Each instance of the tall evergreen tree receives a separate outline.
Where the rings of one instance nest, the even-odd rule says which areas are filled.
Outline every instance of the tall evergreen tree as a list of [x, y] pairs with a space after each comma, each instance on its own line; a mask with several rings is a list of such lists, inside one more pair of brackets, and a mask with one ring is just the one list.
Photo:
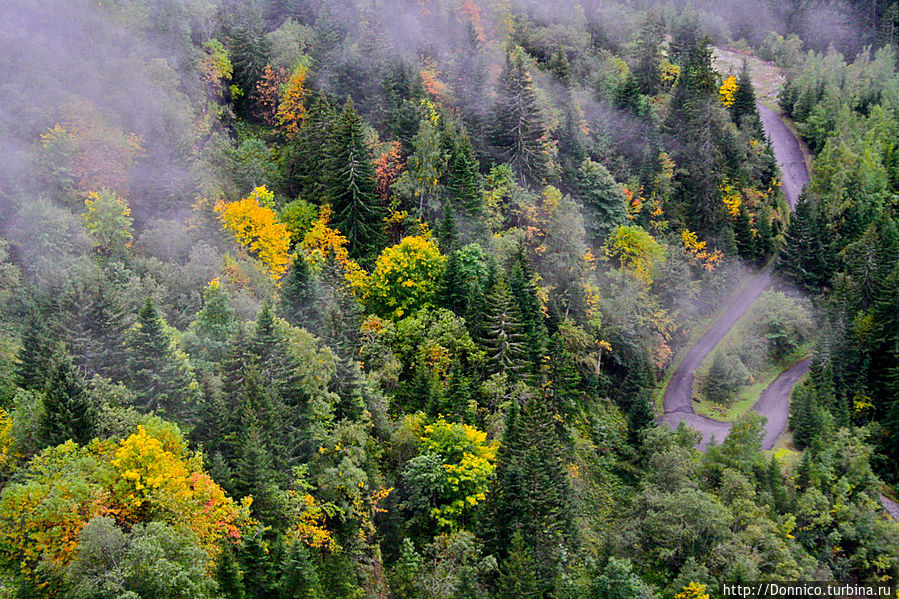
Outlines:
[[747, 61], [744, 60], [739, 77], [737, 81], [737, 89], [734, 95], [734, 101], [730, 108], [731, 114], [734, 121], [737, 125], [742, 125], [745, 118], [748, 125], [758, 134], [762, 134], [761, 120], [756, 105], [756, 98]]
[[740, 257], [748, 260], [754, 258], [756, 254], [755, 239], [751, 225], [749, 214], [745, 206], [740, 204], [739, 211], [733, 221], [734, 236], [738, 253]]
[[311, 102], [306, 116], [298, 134], [285, 145], [282, 154], [282, 168], [285, 190], [291, 197], [300, 196], [309, 200], [317, 200], [327, 196], [329, 186], [331, 133], [335, 126], [338, 115], [328, 98], [322, 94], [317, 94]]
[[80, 444], [85, 444], [93, 437], [96, 425], [96, 408], [86, 391], [82, 379], [76, 371], [68, 354], [63, 350], [55, 357], [45, 394], [44, 409], [41, 419], [41, 438], [45, 445], [56, 446], [70, 439]]
[[447, 119], [444, 130], [444, 143], [448, 160], [446, 179], [446, 186], [452, 200], [459, 208], [471, 212], [476, 211], [480, 205], [479, 163], [466, 129], [462, 123], [454, 119]]
[[170, 341], [165, 329], [165, 323], [159, 315], [153, 302], [148, 298], [138, 314], [138, 320], [129, 333], [126, 342], [127, 370], [126, 383], [135, 392], [140, 403], [147, 409], [154, 410], [172, 411], [191, 396], [189, 389], [190, 375], [181, 370], [170, 346]]
[[320, 581], [311, 559], [310, 553], [303, 543], [296, 542], [286, 547], [280, 566], [281, 573], [279, 581], [279, 599], [320, 599], [323, 595]]
[[520, 309], [511, 293], [507, 284], [503, 278], [498, 278], [487, 300], [486, 310], [482, 322], [479, 323], [480, 331], [479, 339], [487, 354], [487, 369], [492, 374], [506, 372], [511, 374], [520, 375], [528, 371], [530, 366], [528, 346], [527, 326], [522, 317]]
[[820, 291], [828, 281], [828, 269], [826, 263], [826, 245], [816, 202], [803, 193], [800, 197], [795, 210], [790, 217], [790, 224], [785, 236], [785, 241], [778, 258], [777, 269], [787, 277], [800, 286], [811, 291]]
[[494, 120], [494, 143], [503, 153], [518, 174], [533, 183], [538, 183], [549, 175], [550, 163], [547, 145], [547, 133], [538, 104], [533, 82], [528, 69], [524, 51], [518, 47], [508, 49], [504, 66], [500, 79], [500, 86]]
[[584, 225], [590, 240], [594, 247], [599, 247], [604, 244], [610, 232], [617, 226], [624, 223], [626, 219], [626, 210], [624, 193], [622, 188], [603, 165], [587, 158], [582, 162], [578, 175], [576, 193], [582, 204], [584, 213]]
[[488, 496], [487, 510], [490, 526], [488, 541], [493, 551], [502, 557], [508, 556], [517, 532], [533, 556], [540, 592], [551, 594], [557, 577], [566, 562], [566, 556], [576, 543], [569, 480], [565, 465], [563, 443], [554, 416], [543, 402], [531, 399], [521, 408], [514, 402], [507, 416], [506, 429], [497, 457], [496, 481]]
[[30, 314], [26, 321], [22, 337], [22, 347], [18, 355], [18, 362], [16, 366], [16, 384], [23, 389], [40, 390], [46, 386], [52, 360], [52, 351], [48, 331], [42, 318], [37, 314]]
[[512, 537], [512, 544], [508, 556], [501, 566], [497, 585], [498, 589], [497, 598], [502, 599], [538, 599], [543, 596], [537, 578], [535, 564], [529, 550], [525, 544], [520, 531], [516, 531]]
[[312, 271], [306, 257], [299, 251], [281, 285], [279, 312], [292, 325], [314, 331], [317, 322], [320, 318], [316, 297], [319, 291], [317, 277]]
[[352, 100], [348, 100], [334, 128], [331, 144], [333, 157], [330, 171], [329, 196], [334, 212], [334, 224], [348, 238], [350, 254], [356, 258], [371, 257], [379, 249], [382, 237], [382, 224], [383, 211], [378, 200], [374, 167], [365, 141], [362, 121], [355, 109]]
[[520, 246], [508, 276], [508, 283], [509, 289], [517, 305], [525, 329], [528, 357], [533, 371], [536, 375], [544, 358], [547, 342], [547, 333], [543, 317], [542, 309], [534, 280], [534, 274], [524, 248]]

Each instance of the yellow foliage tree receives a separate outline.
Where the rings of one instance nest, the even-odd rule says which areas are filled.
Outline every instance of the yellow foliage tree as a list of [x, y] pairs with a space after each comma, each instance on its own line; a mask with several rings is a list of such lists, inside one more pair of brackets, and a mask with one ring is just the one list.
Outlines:
[[648, 285], [652, 283], [651, 270], [656, 263], [664, 260], [665, 256], [664, 248], [656, 242], [654, 238], [641, 227], [637, 226], [622, 225], [614, 229], [607, 240], [604, 249], [605, 256], [618, 262], [620, 267], [631, 272], [638, 278]]
[[443, 271], [445, 259], [433, 241], [425, 236], [411, 236], [403, 238], [400, 243], [385, 249], [377, 259], [374, 270], [365, 283], [362, 294], [363, 299], [374, 313], [399, 319], [419, 309], [429, 307], [433, 305]]
[[98, 252], [108, 255], [119, 255], [130, 247], [133, 239], [131, 211], [126, 201], [111, 191], [104, 189], [98, 193], [94, 192], [90, 193], [85, 201], [86, 211], [84, 215], [86, 226], [97, 242], [96, 248]]
[[223, 540], [238, 541], [244, 526], [251, 524], [248, 499], [237, 505], [204, 471], [200, 455], [188, 455], [185, 442], [174, 425], [152, 421], [125, 439], [95, 441], [83, 448], [72, 441], [45, 450], [30, 462], [19, 479], [4, 488], [0, 501], [0, 564], [8, 571], [16, 570], [33, 580], [44, 581], [48, 574], [61, 572], [77, 553], [82, 529], [95, 516], [109, 516], [125, 527], [154, 520], [186, 526], [195, 533], [211, 561], [215, 560]]
[[735, 76], [731, 75], [725, 79], [719, 89], [719, 98], [723, 105], [729, 108], [734, 104], [735, 96], [738, 86], [737, 80]]
[[706, 271], [713, 271], [716, 266], [721, 260], [723, 256], [722, 252], [717, 249], [713, 251], [707, 249], [707, 242], [698, 240], [697, 234], [689, 230], [685, 229], [681, 234], [681, 238], [683, 245], [685, 254], [700, 264]]
[[274, 210], [263, 204], [270, 203], [273, 196], [264, 186], [256, 188], [250, 196], [235, 202], [219, 201], [214, 208], [225, 229], [232, 233], [239, 243], [266, 266], [273, 280], [278, 280], [286, 271], [291, 260], [290, 247], [290, 234], [286, 225], [278, 221], [277, 215]]
[[742, 196], [740, 190], [737, 188], [726, 179], [725, 179], [719, 189], [719, 190], [722, 195], [722, 200], [729, 215], [733, 217], [738, 215], [740, 211], [740, 207], [742, 203]]
[[305, 86], [307, 75], [307, 71], [305, 67], [300, 66], [295, 69], [287, 83], [278, 107], [276, 119], [288, 136], [294, 136], [298, 134], [307, 113], [305, 103], [306, 90]]
[[347, 247], [348, 239], [338, 231], [329, 226], [332, 213], [330, 205], [323, 205], [320, 209], [318, 217], [304, 237], [301, 246], [308, 260], [314, 268], [319, 268], [327, 259], [332, 259], [345, 269], [347, 281], [355, 288], [361, 287], [364, 283], [367, 273], [354, 261], [350, 258]]
[[691, 582], [685, 586], [681, 592], [675, 595], [675, 599], [709, 599], [709, 595], [706, 591], [706, 586], [695, 582]]

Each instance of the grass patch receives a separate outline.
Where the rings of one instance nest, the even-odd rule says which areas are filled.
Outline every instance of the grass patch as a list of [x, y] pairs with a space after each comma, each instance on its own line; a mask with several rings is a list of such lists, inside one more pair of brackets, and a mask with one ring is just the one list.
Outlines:
[[783, 372], [808, 355], [812, 347], [812, 343], [805, 343], [793, 352], [781, 363], [766, 362], [764, 370], [759, 375], [753, 375], [753, 382], [739, 390], [735, 401], [726, 406], [712, 402], [704, 398], [699, 391], [707, 373], [711, 362], [711, 355], [707, 357], [697, 370], [694, 381], [693, 396], [701, 398], [698, 402], [693, 403], [694, 411], [699, 414], [723, 421], [732, 422], [737, 420], [758, 401], [763, 391]]

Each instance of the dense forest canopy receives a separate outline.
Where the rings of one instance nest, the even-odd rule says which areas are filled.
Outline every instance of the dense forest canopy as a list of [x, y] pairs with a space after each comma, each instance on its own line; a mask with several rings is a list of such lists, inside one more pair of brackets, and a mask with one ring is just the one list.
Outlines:
[[[600, 2], [351, 0], [3, 0], [0, 4], [0, 558], [0, 596], [24, 598], [544, 598], [699, 599], [720, 596], [720, 583], [759, 580], [829, 580], [894, 584], [899, 573], [899, 525], [884, 512], [899, 480], [899, 1]], [[667, 378], [740, 287], [760, 269], [774, 269], [774, 281], [696, 370], [697, 407], [732, 423], [729, 435], [699, 449], [700, 433], [658, 425]], [[809, 151], [812, 179], [792, 209], [756, 100], [779, 112]], [[811, 373], [792, 390], [789, 431], [768, 451], [763, 419], [746, 408], [778, 373], [809, 356]], [[776, 103], [755, 93], [760, 83], [776, 85]], [[722, 66], [723, 51], [743, 58], [736, 68]]]

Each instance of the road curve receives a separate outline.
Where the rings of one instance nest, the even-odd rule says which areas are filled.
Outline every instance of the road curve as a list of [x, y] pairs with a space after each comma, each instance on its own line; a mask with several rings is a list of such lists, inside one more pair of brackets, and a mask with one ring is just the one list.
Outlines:
[[772, 145], [776, 160], [782, 172], [782, 189], [791, 209], [795, 208], [799, 195], [804, 187], [809, 183], [810, 179], [804, 158], [804, 154], [797, 139], [779, 116], [761, 103], [756, 103], [760, 115], [765, 133]]
[[[687, 353], [670, 379], [663, 396], [663, 413], [658, 421], [675, 428], [681, 421], [702, 434], [701, 448], [705, 447], [713, 438], [720, 442], [727, 436], [731, 425], [695, 413], [692, 404], [692, 390], [695, 370], [724, 337], [759, 295], [770, 286], [772, 279], [770, 263], [745, 288], [731, 303], [724, 312]], [[791, 208], [795, 208], [800, 192], [809, 180], [802, 149], [790, 130], [776, 114], [762, 104], [757, 103], [764, 130], [770, 141], [782, 173], [782, 189]], [[770, 450], [785, 429], [789, 413], [789, 396], [793, 386], [809, 368], [808, 360], [803, 360], [782, 373], [763, 392], [753, 409], [768, 419], [763, 447]]]

